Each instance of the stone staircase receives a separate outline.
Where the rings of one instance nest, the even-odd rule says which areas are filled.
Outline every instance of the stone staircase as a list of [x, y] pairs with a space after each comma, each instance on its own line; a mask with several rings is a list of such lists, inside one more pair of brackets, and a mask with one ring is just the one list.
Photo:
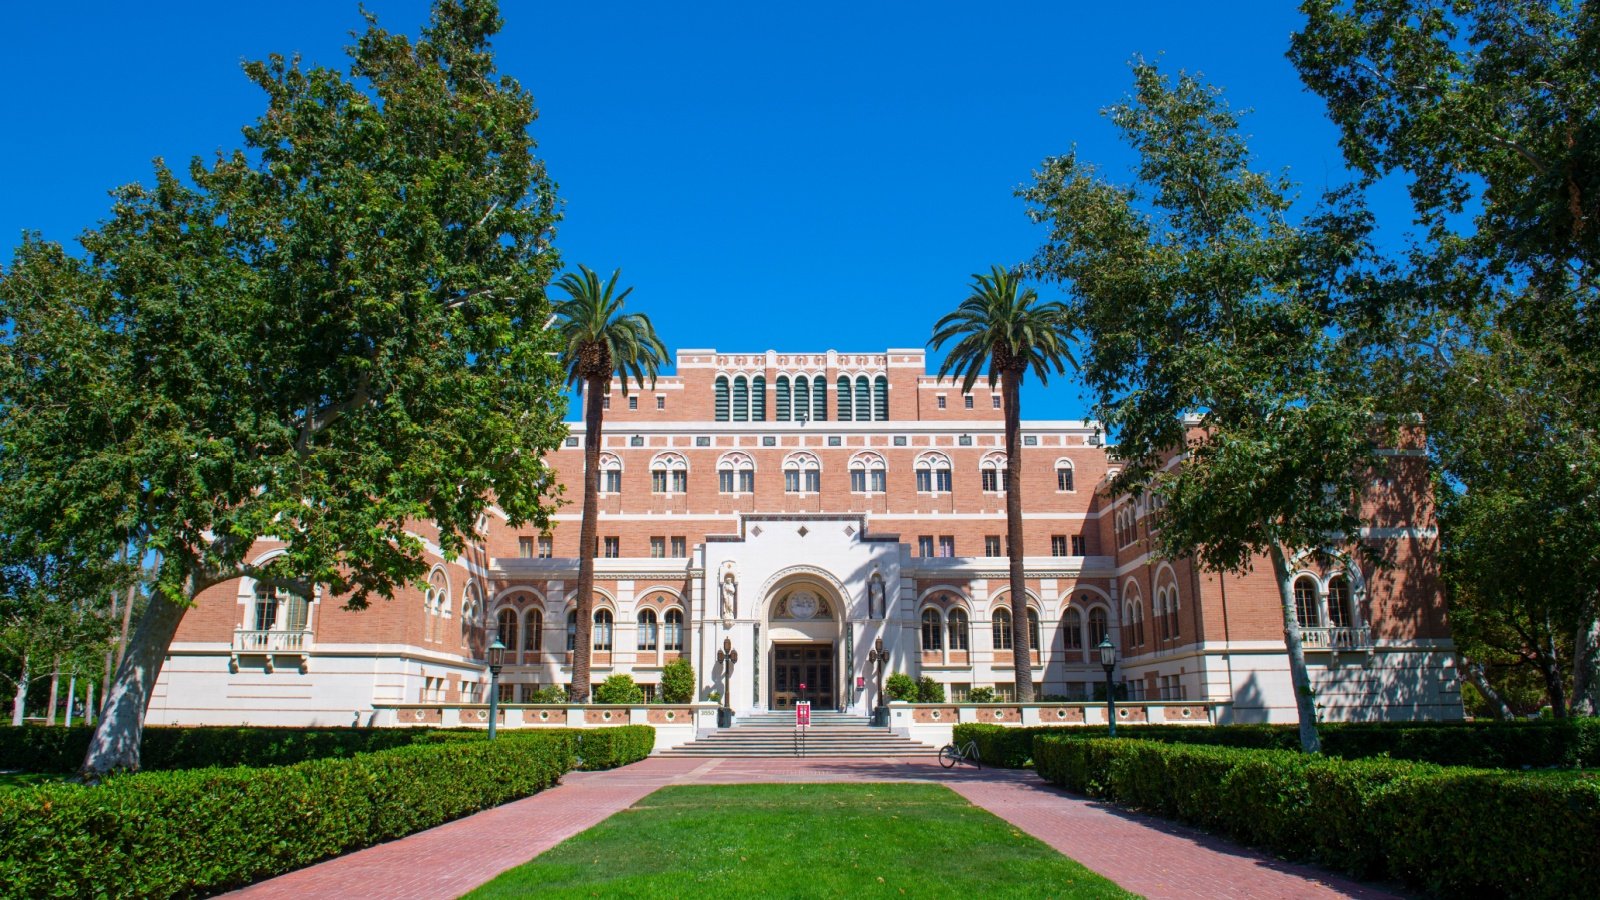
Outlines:
[[[689, 743], [654, 754], [665, 757], [792, 757], [800, 755], [801, 746], [796, 734], [793, 711], [747, 713], [737, 717], [733, 727], [708, 733]], [[804, 743], [804, 754], [808, 757], [896, 757], [933, 755], [938, 749], [909, 739], [884, 728], [868, 726], [868, 717], [841, 713], [813, 711]]]

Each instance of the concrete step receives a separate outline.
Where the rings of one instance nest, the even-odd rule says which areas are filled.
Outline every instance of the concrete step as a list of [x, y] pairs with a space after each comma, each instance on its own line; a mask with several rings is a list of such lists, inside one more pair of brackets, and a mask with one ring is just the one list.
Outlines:
[[[659, 756], [698, 757], [792, 757], [800, 754], [802, 742], [798, 739], [791, 712], [752, 713], [739, 718], [733, 727], [708, 734], [689, 743], [655, 754]], [[833, 713], [820, 716], [814, 713], [811, 727], [806, 730], [803, 746], [805, 755], [819, 757], [871, 757], [918, 756], [936, 753], [936, 749], [880, 727], [869, 727], [867, 717]]]

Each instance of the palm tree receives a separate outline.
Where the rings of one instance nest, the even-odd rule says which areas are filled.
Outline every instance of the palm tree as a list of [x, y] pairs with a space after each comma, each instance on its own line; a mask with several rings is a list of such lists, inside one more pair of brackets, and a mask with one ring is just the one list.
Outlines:
[[1076, 363], [1069, 348], [1072, 332], [1069, 309], [1060, 302], [1039, 303], [1035, 289], [1022, 287], [1019, 274], [994, 265], [989, 275], [974, 274], [969, 296], [952, 312], [936, 322], [930, 344], [936, 351], [952, 340], [956, 341], [940, 367], [939, 376], [960, 375], [964, 394], [970, 391], [986, 366], [990, 389], [999, 381], [1004, 408], [1007, 469], [1005, 482], [1013, 659], [1017, 701], [1028, 702], [1034, 700], [1024, 570], [1024, 541], [1021, 506], [1020, 385], [1030, 368], [1043, 384], [1052, 370], [1061, 374]]
[[613, 374], [620, 375], [623, 395], [628, 394], [630, 378], [642, 388], [647, 378], [652, 385], [668, 353], [646, 315], [621, 312], [631, 287], [616, 292], [620, 269], [603, 286], [597, 273], [580, 264], [578, 273], [569, 272], [556, 283], [570, 298], [554, 306], [553, 328], [562, 339], [561, 357], [569, 386], [580, 389], [585, 405], [584, 484], [571, 693], [572, 702], [587, 702], [590, 689], [594, 571], [597, 540], [599, 461], [602, 446], [603, 400]]

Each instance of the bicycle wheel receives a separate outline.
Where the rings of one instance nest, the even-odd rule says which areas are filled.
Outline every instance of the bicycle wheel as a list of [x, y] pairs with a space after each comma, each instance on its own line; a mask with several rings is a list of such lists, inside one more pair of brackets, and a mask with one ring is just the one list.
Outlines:
[[962, 758], [953, 744], [942, 747], [939, 753], [939, 759], [942, 766], [948, 769], [952, 767]]

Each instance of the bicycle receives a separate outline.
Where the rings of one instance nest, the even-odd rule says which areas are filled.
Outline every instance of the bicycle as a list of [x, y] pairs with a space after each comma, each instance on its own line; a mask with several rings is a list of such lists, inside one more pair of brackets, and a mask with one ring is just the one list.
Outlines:
[[942, 766], [948, 769], [954, 767], [957, 763], [970, 761], [975, 767], [981, 767], [981, 763], [978, 750], [975, 741], [968, 741], [965, 745], [959, 746], [952, 742], [941, 748], [939, 752], [939, 759]]

